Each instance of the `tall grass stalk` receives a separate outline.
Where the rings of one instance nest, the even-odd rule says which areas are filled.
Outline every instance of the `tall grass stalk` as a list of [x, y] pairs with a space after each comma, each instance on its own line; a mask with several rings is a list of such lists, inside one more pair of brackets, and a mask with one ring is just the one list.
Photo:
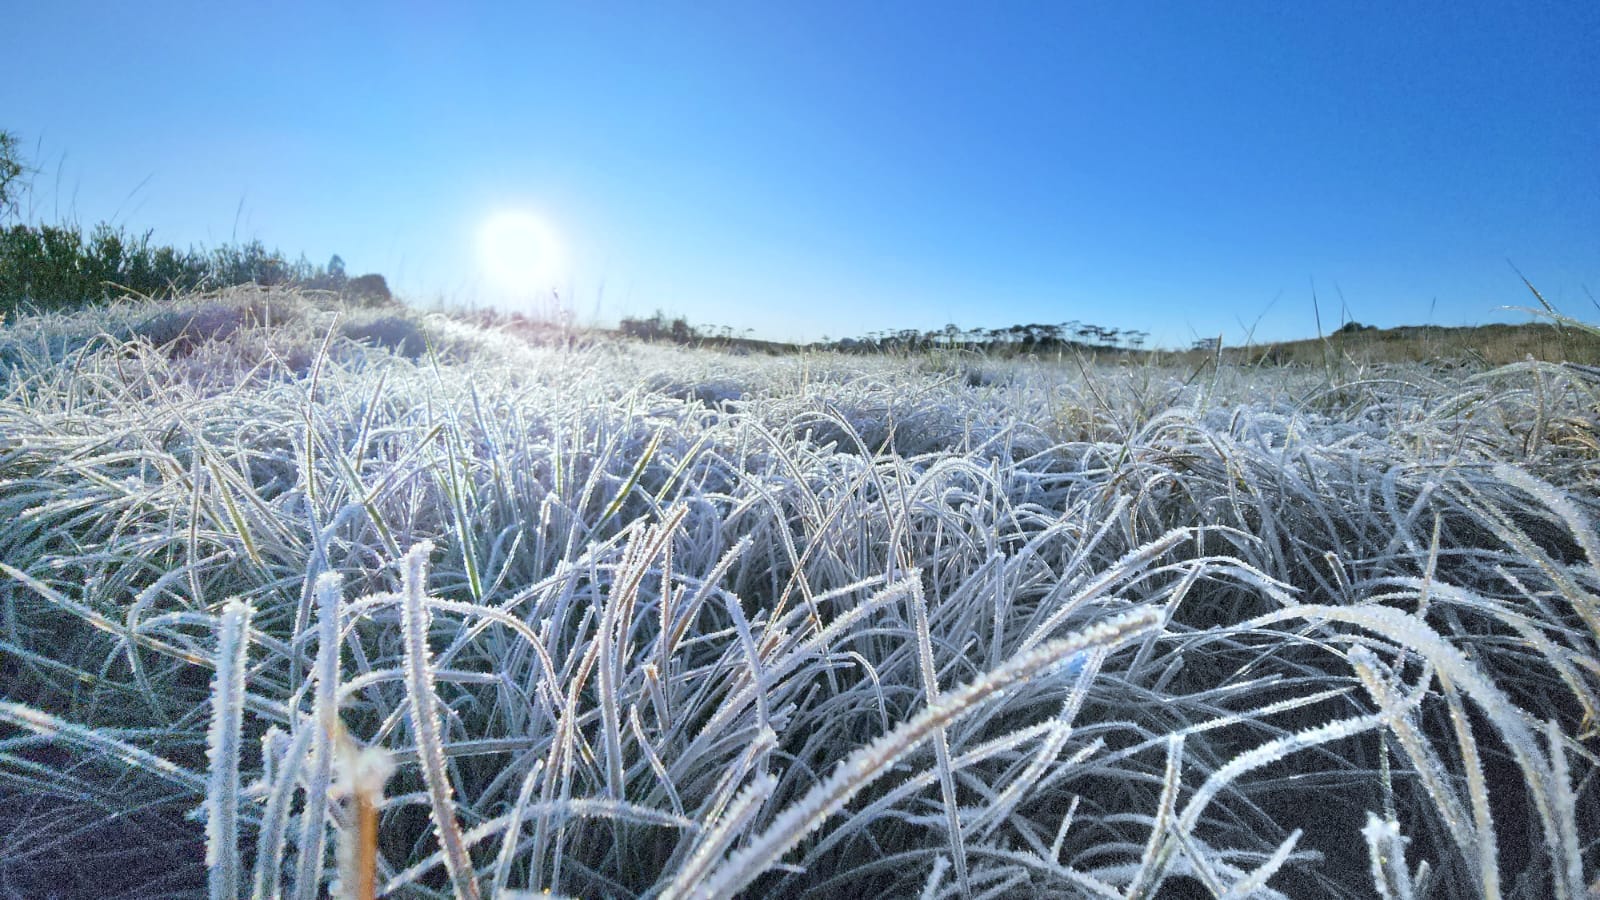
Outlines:
[[252, 609], [243, 600], [233, 599], [224, 605], [219, 628], [215, 670], [212, 688], [212, 712], [207, 744], [210, 770], [205, 811], [210, 895], [213, 900], [229, 900], [238, 896], [243, 870], [239, 860], [237, 807], [240, 787], [240, 762], [244, 708], [245, 674], [249, 643], [248, 634]]
[[404, 635], [406, 691], [408, 713], [430, 802], [430, 813], [456, 895], [467, 900], [475, 900], [480, 894], [475, 872], [457, 817], [453, 790], [446, 770], [434, 672], [428, 641], [431, 619], [426, 583], [428, 557], [433, 549], [431, 542], [423, 541], [410, 550], [402, 561], [402, 630]]

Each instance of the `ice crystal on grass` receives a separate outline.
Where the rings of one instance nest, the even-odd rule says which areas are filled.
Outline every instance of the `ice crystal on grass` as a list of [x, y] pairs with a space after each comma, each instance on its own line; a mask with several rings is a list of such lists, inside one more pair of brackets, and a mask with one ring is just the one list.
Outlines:
[[[300, 896], [385, 890], [423, 895], [1149, 896], [1198, 887], [1222, 896], [1581, 896], [1599, 863], [1594, 755], [1600, 700], [1597, 555], [1600, 405], [1593, 375], [1570, 367], [1521, 365], [1469, 375], [1403, 367], [1344, 372], [1216, 366], [1203, 372], [1036, 361], [803, 355], [759, 357], [601, 341], [544, 347], [447, 317], [337, 310], [299, 296], [244, 294], [7, 321], [0, 349], [0, 880], [22, 892]], [[199, 324], [158, 347], [139, 325], [186, 314]]]

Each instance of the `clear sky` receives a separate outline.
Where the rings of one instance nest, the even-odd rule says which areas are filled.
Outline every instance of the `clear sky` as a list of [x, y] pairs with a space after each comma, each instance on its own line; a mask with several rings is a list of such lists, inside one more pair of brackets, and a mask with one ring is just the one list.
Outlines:
[[[339, 252], [352, 272], [381, 271], [408, 300], [527, 306], [532, 289], [507, 290], [507, 268], [556, 285], [582, 322], [656, 310], [780, 339], [836, 337], [889, 328], [989, 327], [1074, 320], [1148, 331], [1168, 347], [1223, 332], [1229, 342], [1312, 335], [1314, 288], [1325, 328], [1345, 317], [1380, 326], [1521, 319], [1498, 308], [1530, 302], [1507, 259], [1569, 313], [1600, 319], [1600, 153], [1600, 2], [931, 3], [861, 2], [386, 4], [77, 3], [14, 3], [0, 18], [0, 127], [18, 134], [42, 174], [32, 195], [33, 219], [113, 220], [179, 246], [251, 238], [319, 262]], [[544, 223], [484, 238], [484, 222], [508, 213]]]

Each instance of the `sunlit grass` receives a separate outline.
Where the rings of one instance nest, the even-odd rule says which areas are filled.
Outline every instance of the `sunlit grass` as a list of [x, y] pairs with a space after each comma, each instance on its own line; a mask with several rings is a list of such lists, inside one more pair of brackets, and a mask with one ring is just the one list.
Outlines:
[[[0, 331], [0, 561], [0, 872], [9, 891], [97, 896], [320, 896], [329, 889], [413, 896], [656, 895], [1156, 896], [1186, 888], [1234, 896], [1582, 896], [1596, 863], [1595, 737], [1600, 734], [1600, 551], [1596, 538], [1600, 380], [1581, 368], [1528, 362], [1468, 376], [1415, 367], [1163, 369], [972, 359], [753, 358], [625, 344], [538, 348], [439, 317], [386, 324], [290, 295], [230, 295], [163, 311], [143, 305], [11, 320]], [[198, 319], [234, 327], [153, 339], [149, 322]]]

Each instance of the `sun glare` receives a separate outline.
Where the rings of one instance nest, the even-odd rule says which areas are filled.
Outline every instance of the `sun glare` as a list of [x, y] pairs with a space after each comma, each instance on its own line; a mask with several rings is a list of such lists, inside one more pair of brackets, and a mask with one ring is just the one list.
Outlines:
[[532, 293], [545, 291], [555, 286], [563, 273], [564, 260], [560, 240], [552, 227], [540, 217], [524, 211], [509, 211], [496, 214], [485, 220], [478, 232], [478, 252], [480, 264], [490, 283], [500, 290]]

